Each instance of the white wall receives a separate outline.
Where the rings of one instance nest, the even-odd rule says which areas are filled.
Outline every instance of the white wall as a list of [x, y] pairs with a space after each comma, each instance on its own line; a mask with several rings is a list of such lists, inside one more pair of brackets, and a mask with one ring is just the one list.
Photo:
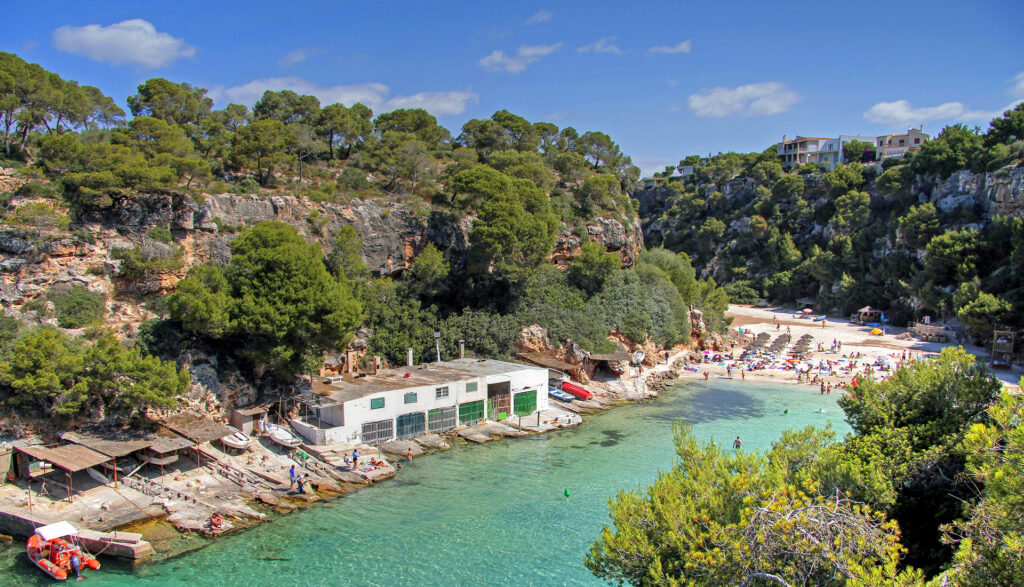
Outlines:
[[[486, 400], [488, 383], [509, 381], [512, 396], [528, 391], [537, 391], [537, 410], [546, 410], [549, 406], [547, 369], [516, 365], [507, 371], [499, 374], [461, 379], [455, 378], [442, 383], [379, 392], [345, 402], [343, 408], [345, 425], [332, 428], [317, 428], [313, 417], [309, 418], [310, 423], [305, 423], [300, 420], [293, 420], [292, 424], [301, 435], [311, 442], [318, 444], [333, 444], [360, 441], [363, 423], [385, 420], [394, 420], [401, 415], [417, 412], [427, 412], [433, 409], [456, 406], [468, 402]], [[385, 406], [371, 410], [372, 399], [384, 398]], [[436, 390], [440, 387], [448, 387], [448, 397], [436, 398]], [[405, 395], [411, 392], [416, 393], [416, 403], [404, 403]], [[477, 382], [477, 391], [466, 391], [469, 382]], [[485, 412], [486, 417], [492, 417]]]

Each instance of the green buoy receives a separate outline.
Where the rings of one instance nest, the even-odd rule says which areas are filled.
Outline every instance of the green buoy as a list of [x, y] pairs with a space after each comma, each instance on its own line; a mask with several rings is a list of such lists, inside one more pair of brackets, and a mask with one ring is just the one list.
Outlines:
[[565, 497], [569, 497], [570, 495], [570, 491], [569, 489], [565, 489], [564, 493]]
[[784, 414], [788, 415], [789, 411], [790, 410], [786, 409], [784, 410]]

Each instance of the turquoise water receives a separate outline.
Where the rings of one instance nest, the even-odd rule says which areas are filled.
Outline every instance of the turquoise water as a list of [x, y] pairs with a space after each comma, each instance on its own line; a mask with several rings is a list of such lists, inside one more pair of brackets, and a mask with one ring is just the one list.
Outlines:
[[[248, 531], [213, 542], [209, 547], [171, 559], [132, 568], [116, 561], [105, 561], [103, 570], [89, 575], [89, 585], [316, 585], [329, 583], [355, 585], [499, 585], [550, 584], [587, 585], [599, 583], [581, 563], [588, 548], [608, 521], [607, 500], [618, 491], [649, 483], [674, 463], [671, 426], [678, 418], [691, 423], [698, 438], [728, 445], [740, 434], [746, 450], [767, 449], [782, 429], [831, 423], [840, 435], [849, 431], [833, 395], [823, 396], [807, 386], [753, 384], [722, 379], [679, 384], [663, 392], [659, 400], [624, 406], [589, 417], [580, 428], [477, 446], [463, 446], [417, 460], [403, 470], [396, 479], [341, 499], [279, 518]], [[49, 584], [13, 549], [0, 557], [0, 584]]]

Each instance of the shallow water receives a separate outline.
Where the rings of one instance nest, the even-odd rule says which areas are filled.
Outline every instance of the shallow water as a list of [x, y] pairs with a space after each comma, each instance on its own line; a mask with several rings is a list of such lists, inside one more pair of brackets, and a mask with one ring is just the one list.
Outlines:
[[[396, 479], [346, 497], [279, 518], [248, 531], [213, 542], [208, 547], [175, 558], [135, 567], [107, 559], [101, 571], [89, 574], [89, 585], [310, 585], [325, 584], [370, 585], [524, 585], [547, 584], [586, 585], [599, 583], [582, 564], [583, 556], [608, 520], [607, 500], [619, 491], [650, 483], [674, 462], [671, 426], [678, 418], [692, 424], [698, 439], [730, 445], [739, 434], [746, 450], [766, 450], [783, 429], [830, 423], [840, 436], [849, 430], [834, 395], [821, 396], [811, 387], [720, 380], [682, 383], [663, 392], [659, 400], [619, 407], [587, 418], [582, 427], [555, 433], [458, 448], [419, 459], [405, 468]], [[0, 556], [0, 584], [50, 584], [28, 564], [22, 550], [12, 549]]]

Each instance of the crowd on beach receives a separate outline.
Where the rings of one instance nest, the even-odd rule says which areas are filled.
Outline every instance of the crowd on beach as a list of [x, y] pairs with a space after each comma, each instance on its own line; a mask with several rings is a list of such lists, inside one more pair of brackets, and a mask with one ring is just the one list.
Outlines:
[[[797, 341], [792, 341], [792, 329], [787, 325], [783, 333], [781, 324], [773, 320], [770, 328], [757, 334], [749, 328], [738, 327], [736, 335], [747, 344], [739, 349], [734, 341], [731, 351], [716, 353], [707, 350], [695, 360], [683, 359], [683, 370], [698, 373], [707, 381], [713, 372], [722, 372], [728, 378], [746, 380], [748, 375], [788, 379], [800, 384], [815, 386], [821, 394], [844, 392], [857, 385], [858, 378], [869, 378], [877, 381], [884, 380], [905, 363], [925, 357], [922, 353], [906, 350], [866, 356], [862, 351], [844, 352], [843, 341], [838, 338], [828, 341], [814, 341], [812, 334], [805, 334]], [[772, 342], [772, 329], [779, 333]]]

